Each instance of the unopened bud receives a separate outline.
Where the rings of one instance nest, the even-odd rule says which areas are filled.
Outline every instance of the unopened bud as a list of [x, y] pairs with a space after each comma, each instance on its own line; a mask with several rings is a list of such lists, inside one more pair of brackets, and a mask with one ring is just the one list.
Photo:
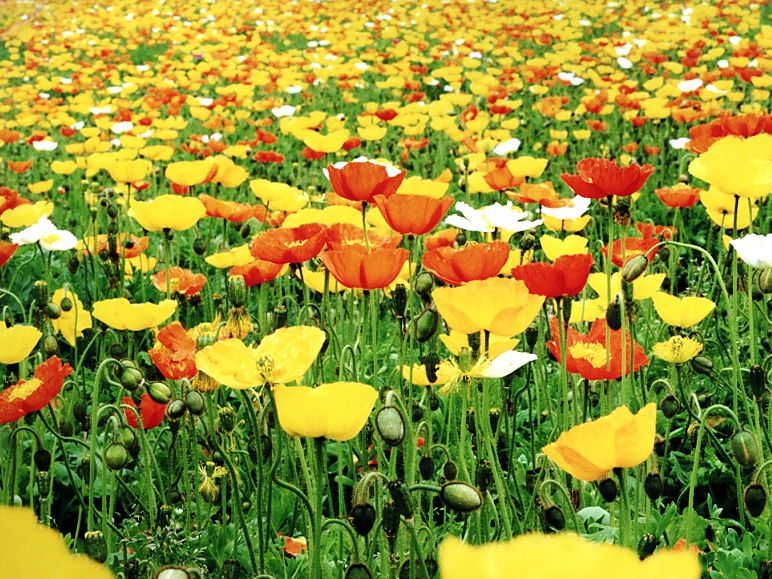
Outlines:
[[403, 285], [397, 285], [392, 292], [391, 303], [393, 313], [396, 318], [400, 319], [404, 317], [407, 305], [407, 288]]
[[565, 517], [562, 510], [554, 504], [547, 507], [544, 511], [544, 518], [548, 526], [557, 531], [562, 531], [565, 527]]
[[624, 282], [631, 283], [644, 274], [648, 266], [648, 258], [644, 255], [637, 255], [626, 261], [621, 272], [621, 277]]
[[373, 506], [369, 503], [365, 502], [353, 506], [349, 512], [348, 519], [357, 534], [365, 536], [371, 531], [375, 523], [376, 516], [376, 512]]
[[622, 303], [620, 298], [618, 295], [615, 300], [609, 304], [606, 313], [606, 319], [608, 327], [612, 330], [620, 330], [622, 326]]
[[169, 402], [166, 409], [166, 415], [169, 419], [174, 420], [178, 420], [183, 417], [187, 409], [186, 405], [184, 401], [180, 399], [174, 399]]
[[766, 373], [760, 365], [754, 365], [749, 368], [748, 382], [752, 392], [756, 398], [761, 398], [766, 391], [767, 381]]
[[440, 498], [443, 504], [450, 509], [456, 512], [465, 513], [474, 511], [480, 508], [483, 502], [483, 497], [479, 490], [472, 486], [464, 482], [458, 481], [453, 481], [443, 484], [440, 491]]
[[122, 469], [128, 461], [128, 453], [126, 448], [120, 443], [112, 443], [104, 450], [104, 460], [107, 467], [111, 470], [117, 471]]
[[743, 502], [749, 514], [754, 517], [759, 517], [763, 512], [765, 508], [767, 499], [767, 494], [763, 485], [757, 482], [754, 482], [747, 486], [743, 495]]
[[197, 390], [189, 390], [186, 395], [185, 399], [185, 403], [190, 413], [196, 416], [202, 415], [205, 407], [205, 402], [203, 397]]
[[644, 481], [644, 489], [646, 494], [651, 500], [655, 500], [661, 496], [664, 489], [664, 484], [661, 476], [659, 472], [650, 472]]
[[396, 508], [401, 516], [408, 520], [413, 517], [415, 508], [414, 502], [411, 494], [405, 482], [400, 480], [393, 480], [388, 483], [387, 487]]
[[605, 501], [610, 503], [616, 500], [618, 493], [618, 487], [616, 483], [612, 478], [606, 478], [598, 482], [598, 488], [601, 495]]
[[772, 293], [772, 268], [767, 268], [760, 271], [758, 282], [758, 287], [761, 292], [765, 294], [769, 294]]
[[428, 296], [434, 286], [434, 279], [432, 275], [428, 272], [424, 271], [417, 276], [414, 289], [417, 294], [422, 297]]
[[247, 287], [243, 276], [237, 275], [234, 276], [230, 276], [228, 282], [228, 297], [232, 305], [236, 307], [244, 306], [247, 300]]
[[433, 478], [435, 470], [435, 463], [434, 459], [430, 456], [426, 455], [421, 457], [418, 464], [419, 471], [423, 480], [430, 480]]
[[379, 434], [385, 443], [390, 446], [396, 446], [400, 444], [404, 438], [405, 434], [405, 422], [400, 410], [393, 406], [385, 406], [377, 412], [375, 419], [376, 427]]
[[660, 403], [660, 409], [665, 417], [666, 419], [671, 419], [679, 412], [680, 408], [680, 404], [678, 400], [675, 396], [671, 394], [667, 394]]
[[652, 555], [655, 551], [659, 544], [659, 540], [652, 534], [644, 534], [641, 538], [638, 544], [638, 555], [640, 560], [643, 560]]
[[730, 447], [734, 456], [736, 461], [742, 466], [747, 468], [755, 465], [758, 459], [758, 454], [759, 450], [757, 441], [754, 435], [750, 432], [746, 430], [742, 430], [734, 435], [730, 442]]
[[415, 335], [418, 342], [423, 343], [431, 339], [434, 335], [437, 329], [439, 321], [438, 313], [432, 309], [426, 309], [415, 319]]
[[698, 355], [691, 359], [691, 364], [692, 368], [696, 373], [704, 375], [709, 375], [712, 373], [714, 365], [712, 360], [708, 357], [703, 355]]
[[173, 393], [170, 387], [164, 383], [160, 382], [152, 382], [147, 388], [147, 392], [154, 401], [160, 404], [165, 404], [170, 401]]
[[105, 537], [101, 531], [89, 531], [85, 533], [84, 540], [85, 551], [88, 556], [99, 563], [104, 563], [107, 559], [107, 545]]

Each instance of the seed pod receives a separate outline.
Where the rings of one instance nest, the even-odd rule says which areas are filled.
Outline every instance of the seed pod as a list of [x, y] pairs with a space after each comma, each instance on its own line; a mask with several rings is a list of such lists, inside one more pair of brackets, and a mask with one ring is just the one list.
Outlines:
[[122, 386], [127, 390], [131, 392], [136, 391], [142, 384], [144, 380], [143, 375], [136, 367], [124, 367], [121, 373], [119, 380]]
[[641, 561], [645, 559], [653, 554], [659, 544], [659, 540], [652, 534], [644, 534], [641, 538], [638, 544], [638, 555]]
[[186, 405], [184, 401], [180, 399], [174, 399], [169, 402], [166, 409], [166, 414], [169, 419], [174, 420], [178, 420], [183, 417], [187, 409]]
[[762, 514], [766, 506], [767, 494], [765, 488], [759, 482], [754, 482], [747, 486], [744, 492], [743, 498], [746, 509], [751, 516], [758, 517]]
[[348, 516], [349, 522], [356, 532], [358, 534], [365, 537], [372, 529], [375, 523], [376, 515], [375, 508], [369, 503], [365, 502], [354, 505], [350, 510]]
[[46, 305], [46, 315], [51, 319], [59, 319], [62, 313], [62, 309], [56, 304], [52, 302], [48, 302]]
[[598, 482], [598, 488], [601, 495], [605, 501], [610, 503], [616, 500], [618, 493], [618, 488], [616, 482], [610, 478], [606, 478]]
[[655, 500], [661, 496], [664, 489], [664, 484], [660, 473], [655, 471], [648, 474], [644, 482], [644, 489], [646, 494], [651, 500]]
[[197, 390], [190, 390], [186, 393], [185, 402], [187, 407], [191, 414], [198, 416], [202, 415], [205, 408], [205, 402], [203, 397]]
[[439, 317], [436, 311], [432, 309], [425, 309], [415, 320], [415, 335], [418, 342], [425, 343], [433, 337], [438, 327]]
[[72, 256], [67, 262], [67, 270], [73, 275], [77, 274], [80, 266], [80, 259], [76, 256]]
[[104, 450], [104, 461], [108, 468], [115, 471], [121, 470], [126, 464], [128, 460], [128, 453], [125, 447], [119, 443], [112, 443]]
[[449, 460], [444, 463], [443, 468], [443, 475], [446, 480], [451, 481], [456, 480], [458, 473], [458, 469], [456, 465], [453, 461]]
[[423, 480], [430, 480], [433, 478], [435, 470], [435, 463], [434, 459], [430, 456], [426, 455], [421, 457], [418, 464], [419, 471]]
[[465, 513], [474, 511], [480, 508], [483, 502], [483, 497], [481, 492], [476, 488], [464, 482], [458, 481], [452, 481], [442, 485], [439, 495], [443, 504], [450, 509], [456, 512]]
[[736, 461], [742, 466], [747, 468], [752, 467], [756, 464], [758, 457], [758, 443], [754, 435], [750, 432], [746, 430], [742, 430], [734, 435], [730, 442], [730, 447]]
[[679, 412], [680, 408], [680, 404], [676, 397], [671, 394], [667, 394], [660, 403], [660, 409], [665, 417], [668, 419], [672, 419]]
[[49, 471], [51, 466], [52, 458], [51, 454], [48, 450], [44, 449], [39, 449], [34, 453], [33, 457], [36, 469], [40, 471]]
[[207, 251], [207, 244], [206, 240], [200, 237], [194, 239], [192, 244], [192, 248], [195, 254], [200, 256], [205, 254]]
[[84, 540], [85, 551], [88, 556], [99, 563], [104, 563], [107, 559], [107, 545], [105, 537], [101, 531], [89, 531], [85, 533]]
[[388, 483], [387, 487], [397, 509], [398, 513], [406, 519], [411, 519], [414, 514], [415, 507], [412, 496], [405, 482], [400, 480], [393, 480]]
[[691, 359], [691, 365], [693, 370], [697, 373], [703, 375], [709, 375], [712, 373], [714, 365], [711, 359], [706, 356], [702, 355], [698, 355]]
[[153, 382], [147, 387], [147, 391], [150, 397], [156, 402], [160, 404], [167, 404], [171, 399], [173, 393], [170, 387], [164, 383], [160, 382]]
[[344, 579], [373, 579], [372, 573], [366, 565], [362, 563], [352, 563], [347, 569], [344, 575]]
[[414, 287], [415, 291], [419, 296], [424, 297], [428, 296], [434, 286], [434, 279], [432, 275], [428, 272], [424, 271], [417, 276]]
[[376, 428], [383, 441], [388, 445], [393, 447], [399, 445], [405, 437], [405, 424], [404, 419], [400, 410], [393, 406], [384, 406], [376, 413], [375, 420]]
[[562, 531], [565, 527], [565, 517], [561, 509], [557, 506], [553, 504], [548, 507], [544, 510], [544, 517], [546, 522], [549, 527], [557, 531]]
[[637, 255], [626, 261], [622, 269], [621, 274], [622, 280], [627, 283], [631, 283], [644, 274], [648, 266], [648, 259], [645, 255]]
[[42, 280], [38, 280], [33, 283], [32, 293], [35, 303], [39, 310], [43, 310], [46, 306], [48, 302], [48, 285], [46, 281]]

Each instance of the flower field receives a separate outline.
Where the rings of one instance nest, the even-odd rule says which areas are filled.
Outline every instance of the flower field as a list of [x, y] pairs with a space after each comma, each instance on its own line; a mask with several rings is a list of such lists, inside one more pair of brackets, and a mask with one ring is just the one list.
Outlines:
[[0, 578], [149, 578], [397, 579], [772, 578], [772, 527], [767, 495], [772, 479], [771, 357], [772, 325], [772, 113], [772, 6], [767, 2], [436, 0], [413, 2], [148, 0], [124, 1], [7, 0], [0, 10]]

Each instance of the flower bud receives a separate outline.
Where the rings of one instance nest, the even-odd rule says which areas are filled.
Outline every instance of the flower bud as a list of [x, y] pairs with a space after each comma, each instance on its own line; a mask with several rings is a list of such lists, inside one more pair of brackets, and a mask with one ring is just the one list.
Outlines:
[[637, 255], [626, 261], [622, 269], [621, 274], [622, 279], [624, 282], [631, 283], [643, 275], [648, 267], [648, 259], [645, 255]]
[[400, 444], [404, 438], [405, 434], [405, 424], [403, 416], [399, 409], [393, 406], [385, 406], [377, 412], [375, 419], [376, 429], [385, 443], [390, 446], [396, 446]]
[[539, 329], [536, 324], [532, 324], [527, 327], [525, 331], [525, 335], [526, 343], [530, 352], [532, 352], [536, 345], [538, 340], [539, 333]]
[[67, 262], [67, 270], [73, 275], [77, 274], [80, 266], [80, 259], [76, 256], [72, 256]]
[[407, 305], [407, 288], [403, 285], [397, 285], [392, 292], [391, 303], [392, 310], [396, 318], [400, 319], [404, 317]]
[[44, 338], [44, 342], [43, 342], [45, 354], [49, 357], [54, 355], [58, 350], [58, 342], [55, 336], [51, 333], [47, 333]]
[[247, 300], [247, 287], [243, 276], [242, 275], [229, 276], [227, 289], [228, 291], [228, 298], [233, 306], [236, 307], [244, 306]]
[[230, 432], [234, 430], [236, 423], [236, 415], [234, 410], [229, 406], [225, 406], [220, 409], [219, 414], [219, 424], [222, 429], [227, 432]]
[[610, 503], [616, 500], [618, 493], [618, 487], [616, 483], [612, 478], [606, 478], [598, 482], [598, 488], [601, 495], [605, 501]]
[[749, 514], [755, 518], [760, 516], [763, 512], [766, 506], [767, 494], [763, 485], [757, 482], [754, 482], [747, 486], [744, 492], [743, 497], [744, 504]]
[[442, 485], [439, 496], [443, 504], [448, 508], [456, 512], [465, 513], [474, 511], [480, 508], [483, 502], [483, 497], [479, 490], [472, 486], [464, 482], [458, 481], [452, 481]]
[[712, 361], [709, 357], [702, 355], [698, 355], [691, 359], [691, 364], [692, 368], [696, 373], [704, 375], [709, 375], [712, 373], [714, 365]]
[[400, 513], [393, 500], [389, 500], [384, 503], [382, 514], [382, 527], [387, 537], [391, 540], [397, 539], [396, 537], [400, 522]]
[[766, 390], [767, 382], [767, 378], [763, 368], [759, 365], [754, 365], [749, 368], [748, 383], [752, 392], [756, 398], [761, 398]]
[[34, 453], [33, 457], [36, 469], [40, 471], [49, 471], [51, 466], [52, 458], [51, 454], [48, 450], [44, 449], [39, 449]]
[[60, 303], [60, 307], [62, 312], [68, 312], [72, 310], [73, 306], [74, 305], [72, 301], [69, 297], [65, 296], [66, 297], [63, 297]]
[[764, 294], [768, 294], [772, 293], [772, 268], [762, 269], [759, 275], [758, 283], [758, 287], [760, 291]]
[[651, 500], [655, 500], [661, 496], [664, 489], [664, 484], [660, 473], [655, 471], [648, 474], [644, 482], [644, 489], [647, 495]]
[[147, 388], [147, 392], [154, 401], [160, 404], [167, 404], [171, 399], [173, 392], [169, 386], [162, 382], [152, 382]]
[[178, 420], [183, 417], [187, 409], [185, 402], [181, 399], [177, 398], [169, 402], [166, 409], [166, 416], [171, 420]]
[[432, 275], [428, 272], [424, 271], [417, 276], [414, 287], [415, 291], [419, 296], [424, 297], [430, 293], [434, 286], [434, 279]]
[[132, 366], [128, 366], [124, 365], [119, 380], [122, 386], [128, 391], [132, 392], [138, 389], [142, 384], [144, 380], [143, 375], [132, 363]]
[[393, 480], [388, 483], [387, 487], [396, 508], [399, 514], [406, 519], [412, 519], [415, 508], [414, 502], [411, 494], [405, 482], [400, 480]]
[[62, 309], [56, 304], [52, 302], [48, 302], [46, 305], [46, 314], [49, 319], [59, 319], [62, 313]]
[[680, 404], [678, 400], [675, 396], [671, 394], [667, 394], [660, 403], [660, 409], [665, 417], [668, 419], [672, 419], [679, 412], [680, 408]]
[[350, 510], [348, 516], [349, 523], [350, 523], [358, 535], [365, 536], [371, 531], [375, 523], [376, 515], [374, 507], [369, 503], [365, 502], [354, 505]]
[[639, 541], [637, 550], [640, 560], [643, 560], [652, 555], [658, 546], [660, 541], [652, 534], [644, 534]]
[[549, 527], [557, 531], [562, 531], [565, 527], [565, 517], [561, 509], [553, 504], [544, 509], [544, 517], [545, 521]]
[[615, 300], [608, 305], [606, 313], [606, 319], [608, 327], [612, 330], [620, 330], [622, 325], [622, 303], [618, 295]]
[[190, 390], [186, 393], [185, 402], [187, 408], [193, 416], [198, 416], [202, 415], [205, 407], [205, 402], [203, 397], [197, 390]]
[[48, 302], [48, 286], [47, 281], [39, 280], [33, 283], [33, 296], [35, 303], [40, 310], [44, 309]]
[[107, 467], [111, 470], [117, 471], [122, 469], [128, 461], [128, 453], [125, 447], [120, 443], [112, 443], [104, 450], [104, 460]]
[[195, 254], [200, 256], [205, 254], [207, 250], [207, 244], [206, 240], [200, 237], [198, 237], [193, 240], [192, 248]]
[[419, 471], [423, 480], [430, 480], [433, 478], [435, 470], [435, 461], [431, 456], [425, 455], [420, 458], [418, 465]]
[[132, 428], [128, 427], [121, 428], [120, 441], [127, 449], [132, 450], [136, 448], [138, 444], [138, 438], [136, 434]]
[[458, 475], [458, 469], [455, 463], [451, 460], [447, 460], [444, 464], [442, 469], [443, 471], [443, 476], [446, 480], [451, 481], [455, 480]]
[[88, 556], [99, 563], [104, 563], [107, 559], [107, 545], [105, 537], [101, 531], [89, 531], [85, 533], [84, 540], [85, 551]]
[[730, 446], [732, 453], [739, 465], [747, 468], [755, 466], [758, 459], [758, 451], [759, 453], [758, 443], [754, 435], [750, 432], [746, 430], [742, 430], [734, 435], [730, 442]]
[[366, 565], [362, 563], [352, 563], [346, 570], [344, 575], [344, 579], [373, 579], [372, 573]]
[[520, 240], [519, 239], [518, 248], [523, 252], [530, 251], [534, 247], [536, 240], [532, 234], [528, 233], [524, 233]]
[[418, 342], [425, 343], [433, 337], [437, 329], [439, 321], [438, 313], [432, 309], [425, 309], [415, 320], [415, 335]]

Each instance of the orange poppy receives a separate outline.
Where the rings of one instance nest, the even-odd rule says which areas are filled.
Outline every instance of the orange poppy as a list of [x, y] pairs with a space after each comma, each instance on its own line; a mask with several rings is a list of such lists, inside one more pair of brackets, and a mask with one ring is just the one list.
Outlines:
[[64, 379], [74, 371], [69, 364], [63, 363], [57, 356], [53, 356], [37, 367], [31, 379], [22, 380], [0, 392], [0, 425], [13, 422], [32, 412], [38, 411], [45, 407], [60, 392]]
[[687, 208], [693, 206], [699, 201], [701, 189], [692, 187], [680, 183], [672, 187], [660, 188], [655, 191], [656, 196], [665, 204], [672, 208]]
[[23, 136], [20, 132], [4, 128], [0, 129], [0, 141], [9, 144], [13, 143], [19, 140]]
[[375, 196], [380, 195], [388, 197], [396, 193], [406, 175], [406, 171], [400, 171], [394, 167], [385, 165], [370, 161], [364, 158], [360, 158], [351, 162], [339, 163], [328, 165], [325, 171], [335, 192], [342, 197], [351, 201], [358, 201], [372, 203]]
[[[139, 410], [142, 423], [144, 429], [149, 429], [154, 428], [160, 425], [164, 418], [167, 405], [156, 402], [147, 393], [143, 393], [140, 402]], [[128, 409], [124, 409], [128, 425], [134, 428], [138, 428], [139, 426], [135, 413]], [[129, 397], [122, 398], [122, 404], [136, 408], [135, 402]]]
[[181, 295], [190, 296], [197, 294], [203, 287], [207, 280], [206, 276], [177, 266], [172, 266], [168, 272], [168, 277], [165, 269], [158, 272], [151, 277], [151, 281], [156, 289], [162, 292], [167, 292], [167, 278], [169, 280], [169, 285], [171, 293], [177, 293]]
[[708, 123], [692, 127], [689, 132], [691, 138], [684, 149], [700, 154], [706, 152], [714, 142], [724, 137], [729, 136], [749, 137], [764, 133], [772, 134], [772, 115], [765, 113], [751, 113], [742, 115], [720, 117]]
[[[326, 243], [327, 249], [333, 250], [346, 248], [355, 245], [362, 247], [366, 247], [364, 240], [364, 234], [362, 228], [350, 223], [336, 223], [329, 226], [326, 233]], [[398, 234], [386, 236], [381, 235], [373, 229], [367, 230], [368, 243], [371, 248], [396, 248], [400, 243], [403, 236]]]
[[379, 248], [369, 252], [363, 247], [351, 246], [345, 249], [328, 250], [320, 254], [321, 261], [339, 283], [348, 288], [367, 290], [381, 289], [390, 285], [398, 276], [409, 255], [408, 250], [401, 248]]
[[619, 167], [615, 161], [599, 158], [586, 158], [577, 163], [577, 175], [563, 173], [559, 176], [576, 194], [586, 198], [597, 199], [612, 196], [627, 196], [631, 195], [639, 190], [654, 170], [652, 165], [642, 165], [632, 164], [626, 167]]
[[424, 241], [424, 246], [427, 251], [441, 247], [454, 247], [457, 241], [458, 236], [461, 230], [457, 228], [449, 228], [434, 233], [426, 237]]
[[7, 164], [10, 170], [15, 173], [20, 174], [24, 173], [30, 169], [32, 165], [33, 161], [32, 160], [20, 161], [7, 160]]
[[17, 191], [6, 187], [0, 187], [0, 215], [7, 210], [13, 209], [19, 206], [19, 205], [32, 204], [32, 201], [26, 199], [20, 196]]
[[266, 230], [258, 234], [250, 244], [250, 251], [254, 258], [279, 264], [300, 263], [307, 261], [317, 256], [324, 246], [326, 241], [326, 227], [318, 223], [309, 223], [292, 228], [279, 228]]
[[558, 257], [552, 264], [546, 263], [532, 263], [518, 266], [512, 269], [512, 278], [524, 281], [530, 293], [552, 298], [576, 296], [586, 285], [593, 263], [592, 255], [588, 254], [566, 255]]
[[12, 257], [19, 245], [5, 241], [0, 241], [0, 268]]
[[254, 160], [261, 163], [275, 163], [279, 164], [284, 162], [284, 156], [274, 151], [267, 151], [258, 151], [253, 157]]
[[[617, 239], [613, 241], [611, 259], [613, 264], [619, 267], [623, 267], [626, 262], [633, 257], [645, 254], [659, 243], [659, 239], [653, 237], [645, 238], [634, 238], [628, 237], [623, 239]], [[605, 257], [608, 257], [608, 244], [601, 249]], [[654, 250], [647, 256], [650, 262], [658, 251]]]
[[229, 276], [242, 276], [247, 287], [251, 287], [257, 285], [273, 280], [280, 274], [285, 264], [280, 264], [265, 260], [256, 259], [247, 264], [234, 266], [229, 271]]
[[484, 175], [484, 179], [490, 188], [496, 191], [500, 191], [515, 188], [521, 185], [525, 180], [525, 176], [514, 175], [507, 166], [509, 159], [503, 158], [489, 158], [486, 162], [487, 171]]
[[380, 195], [375, 196], [374, 200], [381, 214], [392, 229], [403, 235], [422, 235], [429, 232], [437, 226], [454, 201], [451, 197], [444, 197], [436, 199], [424, 195], [398, 194], [387, 197]]
[[499, 273], [509, 257], [510, 247], [508, 243], [499, 240], [488, 243], [470, 243], [459, 249], [447, 246], [440, 246], [426, 252], [422, 257], [422, 263], [424, 267], [442, 281], [450, 285], [457, 286], [475, 280], [484, 280], [495, 276]]
[[[141, 237], [131, 234], [127, 234], [121, 233], [116, 240], [116, 248], [119, 254], [121, 254], [127, 259], [133, 259], [145, 252], [149, 245], [149, 237], [145, 236]], [[102, 251], [110, 252], [109, 237], [105, 234], [101, 234], [95, 237], [90, 237], [84, 238], [79, 246], [84, 254], [99, 255]]]
[[551, 208], [556, 208], [566, 206], [572, 202], [568, 199], [560, 199], [558, 192], [555, 191], [554, 186], [551, 181], [546, 181], [541, 183], [522, 183], [517, 191], [506, 191], [506, 195], [511, 199], [522, 204], [537, 203], [541, 206]]
[[195, 362], [195, 355], [197, 351], [196, 342], [179, 322], [175, 322], [161, 329], [156, 338], [156, 343], [148, 352], [150, 358], [159, 371], [169, 380], [179, 380], [185, 378], [193, 378], [198, 372]]

